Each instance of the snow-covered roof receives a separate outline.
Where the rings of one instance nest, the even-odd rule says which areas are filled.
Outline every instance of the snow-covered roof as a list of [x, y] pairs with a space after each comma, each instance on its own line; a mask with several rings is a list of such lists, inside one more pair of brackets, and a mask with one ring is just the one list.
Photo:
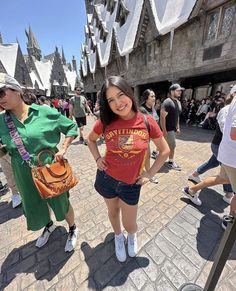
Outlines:
[[67, 66], [62, 66], [64, 67], [65, 75], [66, 73], [66, 78], [68, 82], [68, 83], [71, 87], [72, 90], [74, 90], [77, 78], [77, 75], [76, 71], [70, 71]]
[[45, 60], [41, 61], [35, 60], [35, 62], [34, 62], [38, 73], [42, 81], [44, 88], [47, 89], [47, 96], [50, 96], [50, 92], [51, 88], [50, 79], [52, 68], [52, 62], [49, 60]]
[[[109, 62], [110, 52], [111, 51], [112, 35], [113, 29], [116, 17], [117, 9], [118, 6], [116, 1], [115, 5], [114, 10], [112, 14], [110, 14], [110, 12], [105, 9], [104, 5], [98, 5], [96, 8], [98, 14], [101, 18], [104, 23], [102, 24], [106, 26], [106, 29], [107, 33], [105, 41], [101, 39], [100, 40], [100, 35], [101, 31], [96, 27], [94, 27], [95, 39], [96, 37], [97, 45], [97, 50], [101, 66], [103, 67], [107, 66]], [[94, 57], [90, 57], [89, 62], [92, 65], [96, 58], [93, 56]]]
[[14, 77], [15, 75], [15, 71], [16, 63], [18, 48], [19, 45], [16, 43], [12, 44], [4, 44], [6, 45], [0, 44], [0, 59], [2, 63], [8, 74]]
[[38, 85], [40, 90], [45, 90], [45, 89], [42, 83], [38, 77], [35, 71], [31, 71], [30, 73], [30, 77], [32, 81], [34, 87], [35, 86], [36, 81]]
[[[100, 4], [95, 5], [94, 14], [88, 14], [87, 18], [88, 24], [85, 28], [86, 36], [85, 42], [82, 48], [81, 66], [83, 76], [88, 75], [88, 69], [91, 73], [95, 73], [97, 64], [97, 56], [102, 67], [108, 66], [111, 50], [112, 39], [115, 39], [117, 50], [122, 57], [132, 52], [134, 45], [140, 20], [141, 13], [144, 8], [144, 0], [140, 0], [136, 1], [132, 0], [114, 0], [114, 8], [112, 14], [107, 10], [107, 6]], [[173, 31], [188, 20], [197, 0], [149, 0], [150, 5], [154, 16], [154, 23], [159, 34], [163, 35]], [[121, 25], [116, 22], [120, 4], [126, 13], [127, 11], [125, 24]], [[106, 34], [102, 40], [101, 33]], [[112, 36], [113, 32], [115, 37]]]
[[149, 0], [153, 11], [156, 26], [159, 33], [163, 35], [175, 29], [187, 21], [195, 5], [197, 0]]
[[131, 52], [133, 49], [134, 44], [138, 27], [140, 19], [140, 17], [143, 5], [143, 0], [138, 0], [140, 1], [125, 1], [126, 7], [129, 12], [127, 16], [126, 22], [121, 27], [120, 24], [116, 22], [114, 28], [117, 43], [117, 47], [120, 55], [123, 56]]

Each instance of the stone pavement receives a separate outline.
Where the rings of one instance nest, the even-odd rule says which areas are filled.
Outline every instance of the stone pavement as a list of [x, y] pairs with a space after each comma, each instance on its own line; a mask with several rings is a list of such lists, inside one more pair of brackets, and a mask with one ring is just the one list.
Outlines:
[[[139, 206], [138, 219], [138, 233], [139, 253], [136, 258], [129, 258], [124, 264], [115, 260], [113, 235], [103, 200], [96, 192], [93, 186], [96, 170], [96, 165], [87, 147], [83, 145], [76, 139], [70, 148], [67, 155], [79, 179], [79, 183], [71, 192], [71, 202], [74, 208], [76, 222], [79, 228], [79, 238], [75, 252], [68, 254], [64, 253], [64, 247], [66, 239], [66, 224], [62, 222], [57, 222], [58, 227], [51, 236], [47, 245], [41, 249], [35, 248], [35, 240], [41, 233], [27, 231], [25, 221], [21, 207], [12, 210], [9, 193], [1, 196], [0, 205], [0, 290], [107, 290], [123, 290], [168, 291], [177, 290], [184, 282], [192, 282], [204, 286], [218, 245], [223, 232], [220, 217], [229, 210], [226, 203], [222, 199], [222, 187], [215, 187], [201, 191], [200, 196], [204, 204], [200, 207], [193, 206], [181, 193], [181, 188], [185, 185], [188, 174], [210, 155], [209, 143], [212, 137], [212, 132], [196, 128], [183, 127], [181, 134], [178, 138], [176, 160], [183, 168], [182, 172], [170, 171], [165, 165], [157, 175], [159, 184], [149, 183], [143, 187]], [[226, 291], [236, 290], [236, 246], [228, 261], [216, 290], [221, 291]], [[90, 116], [87, 131], [91, 126], [93, 120]], [[104, 145], [100, 144], [100, 150], [104, 153]], [[206, 175], [218, 172], [214, 170]], [[2, 172], [0, 176], [4, 179]]]

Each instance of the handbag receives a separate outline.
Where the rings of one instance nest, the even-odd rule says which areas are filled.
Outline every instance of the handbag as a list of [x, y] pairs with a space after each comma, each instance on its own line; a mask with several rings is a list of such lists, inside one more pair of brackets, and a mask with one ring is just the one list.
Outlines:
[[75, 176], [73, 175], [72, 170], [66, 158], [59, 162], [54, 162], [50, 164], [43, 165], [41, 159], [40, 161], [40, 156], [44, 153], [49, 153], [54, 157], [54, 153], [50, 150], [46, 149], [40, 152], [37, 157], [38, 165], [40, 165], [36, 167], [32, 167], [31, 171], [33, 180], [38, 191], [43, 199], [53, 198], [58, 196], [61, 194], [66, 192], [75, 186], [78, 182]]
[[66, 192], [75, 186], [78, 182], [72, 171], [72, 170], [66, 158], [59, 162], [54, 162], [50, 164], [43, 165], [40, 159], [41, 154], [46, 152], [54, 156], [54, 154], [51, 150], [47, 149], [42, 150], [38, 155], [37, 159], [39, 166], [33, 165], [31, 161], [30, 155], [26, 149], [13, 121], [9, 113], [5, 113], [5, 121], [8, 127], [10, 135], [14, 142], [21, 157], [22, 157], [23, 161], [27, 162], [31, 170], [33, 180], [36, 187], [40, 195], [44, 199], [53, 198], [58, 196]]

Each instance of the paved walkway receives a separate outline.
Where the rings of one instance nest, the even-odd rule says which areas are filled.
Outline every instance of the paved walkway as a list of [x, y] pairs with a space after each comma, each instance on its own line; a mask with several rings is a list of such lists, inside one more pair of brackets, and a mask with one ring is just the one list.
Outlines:
[[[1, 268], [0, 281], [0, 290], [107, 290], [123, 290], [168, 291], [177, 290], [184, 282], [195, 282], [204, 287], [214, 256], [215, 251], [223, 232], [220, 226], [220, 217], [229, 211], [227, 205], [222, 199], [222, 187], [216, 187], [202, 191], [200, 195], [204, 206], [196, 207], [181, 195], [181, 189], [186, 183], [186, 178], [192, 170], [209, 156], [210, 152], [209, 143], [212, 137], [212, 132], [196, 128], [190, 128], [184, 127], [178, 139], [176, 160], [183, 168], [182, 172], [170, 171], [164, 166], [158, 174], [158, 184], [149, 183], [143, 187], [141, 197], [138, 216], [139, 233], [138, 231], [139, 253], [137, 258], [129, 259], [123, 264], [115, 260], [113, 235], [103, 200], [95, 191], [93, 185], [96, 169], [95, 163], [87, 148], [76, 139], [71, 146], [67, 155], [79, 179], [79, 183], [71, 192], [71, 201], [75, 209], [76, 221], [79, 228], [79, 239], [75, 252], [68, 254], [63, 253], [66, 239], [66, 224], [57, 222], [58, 227], [51, 236], [47, 245], [41, 249], [35, 248], [35, 240], [41, 232], [34, 232], [26, 231], [26, 226], [21, 207], [12, 210], [9, 193], [0, 197], [0, 264]], [[228, 261], [216, 290], [221, 291], [227, 291], [236, 290], [236, 249], [234, 249]], [[89, 129], [94, 120], [89, 118]], [[101, 151], [104, 151], [104, 145], [100, 145]]]

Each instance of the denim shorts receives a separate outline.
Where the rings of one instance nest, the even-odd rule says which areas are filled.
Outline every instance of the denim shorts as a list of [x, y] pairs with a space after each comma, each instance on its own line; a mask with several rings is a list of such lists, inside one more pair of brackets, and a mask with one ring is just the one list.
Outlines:
[[141, 185], [135, 184], [128, 184], [117, 180], [108, 175], [103, 171], [97, 170], [96, 180], [94, 185], [97, 192], [103, 197], [108, 199], [117, 197], [129, 205], [134, 205], [138, 204], [141, 189]]

